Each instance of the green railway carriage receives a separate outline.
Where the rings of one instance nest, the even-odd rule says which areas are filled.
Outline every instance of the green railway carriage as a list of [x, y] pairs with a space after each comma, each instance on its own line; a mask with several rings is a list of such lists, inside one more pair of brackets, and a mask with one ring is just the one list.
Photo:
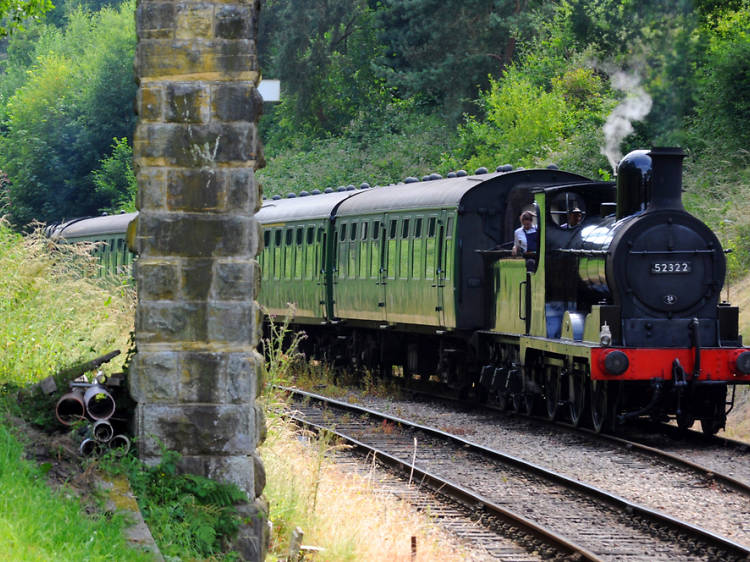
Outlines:
[[98, 243], [94, 250], [94, 254], [100, 261], [103, 273], [130, 274], [130, 269], [135, 255], [128, 248], [127, 239], [128, 227], [138, 213], [123, 213], [115, 215], [75, 219], [48, 227], [47, 234], [53, 239], [74, 243], [79, 242], [87, 242]]
[[331, 278], [333, 273], [330, 259], [331, 251], [331, 219], [338, 204], [345, 199], [362, 192], [335, 192], [305, 197], [273, 200], [266, 200], [256, 217], [263, 227], [263, 249], [258, 258], [261, 266], [263, 290], [260, 301], [269, 315], [283, 316], [289, 314], [291, 305], [294, 310], [294, 322], [302, 324], [318, 324], [333, 320]]

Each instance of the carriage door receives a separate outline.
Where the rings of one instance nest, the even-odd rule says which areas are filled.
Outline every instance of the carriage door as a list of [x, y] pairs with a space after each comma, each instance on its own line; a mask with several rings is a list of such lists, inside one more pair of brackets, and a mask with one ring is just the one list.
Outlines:
[[315, 235], [316, 237], [315, 267], [316, 275], [316, 296], [318, 299], [319, 308], [317, 309], [321, 318], [331, 319], [333, 314], [332, 307], [331, 273], [327, 260], [329, 254], [328, 241], [328, 234], [324, 228], [319, 227]]
[[445, 229], [446, 223], [446, 211], [442, 210], [437, 222], [436, 242], [437, 250], [435, 280], [437, 291], [437, 302], [436, 306], [437, 318], [439, 326], [445, 326], [444, 292], [446, 280], [446, 247], [445, 249], [446, 237]]
[[387, 214], [382, 217], [382, 221], [374, 221], [373, 234], [376, 238], [374, 242], [374, 253], [372, 261], [372, 266], [377, 268], [378, 275], [377, 282], [378, 307], [381, 312], [380, 318], [383, 322], [387, 322], [388, 271], [388, 251], [387, 234], [388, 216]]

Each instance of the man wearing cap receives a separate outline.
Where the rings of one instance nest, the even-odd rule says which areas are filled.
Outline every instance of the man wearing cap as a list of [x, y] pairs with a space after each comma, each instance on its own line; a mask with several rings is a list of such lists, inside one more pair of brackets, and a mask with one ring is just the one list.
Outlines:
[[561, 228], [566, 229], [573, 229], [579, 226], [581, 222], [582, 218], [582, 212], [580, 208], [576, 207], [568, 211], [567, 216], [567, 222], [561, 225]]

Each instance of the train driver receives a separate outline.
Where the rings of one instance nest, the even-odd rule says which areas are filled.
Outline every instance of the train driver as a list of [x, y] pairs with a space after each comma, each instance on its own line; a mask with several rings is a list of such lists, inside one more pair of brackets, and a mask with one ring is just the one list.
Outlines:
[[582, 220], [583, 213], [579, 207], [574, 208], [569, 210], [567, 214], [567, 222], [561, 225], [561, 229], [573, 229], [579, 226]]
[[526, 210], [520, 216], [520, 221], [522, 226], [515, 230], [514, 237], [514, 243], [512, 251], [513, 256], [522, 255], [531, 252], [536, 253], [539, 249], [539, 234], [537, 229], [534, 225], [534, 220], [535, 214], [531, 211]]

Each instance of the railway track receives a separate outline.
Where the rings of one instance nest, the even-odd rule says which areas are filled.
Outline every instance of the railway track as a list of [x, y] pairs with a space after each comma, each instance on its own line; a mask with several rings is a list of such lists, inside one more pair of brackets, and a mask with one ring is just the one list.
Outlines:
[[398, 459], [414, 472], [412, 479], [422, 482], [437, 478], [433, 485], [445, 489], [448, 485], [439, 480], [450, 475], [452, 488], [472, 494], [473, 499], [464, 502], [475, 509], [496, 506], [506, 511], [506, 515], [531, 522], [544, 530], [542, 536], [568, 537], [568, 545], [586, 559], [616, 560], [744, 560], [750, 556], [750, 549], [729, 539], [583, 483], [512, 456], [474, 444], [450, 434], [356, 406], [292, 390], [305, 401], [294, 403], [301, 413], [297, 418], [321, 427], [335, 426], [335, 431], [357, 442], [358, 447], [373, 447], [379, 459]]
[[[750, 499], [750, 444], [714, 435], [709, 436], [693, 430], [685, 431], [669, 424], [646, 422], [629, 427], [623, 435], [613, 435], [606, 433], [598, 433], [583, 427], [575, 427], [566, 422], [557, 421], [553, 422], [543, 417], [512, 414], [514, 416], [521, 416], [534, 422], [584, 436], [588, 439], [610, 444], [627, 451], [637, 451], [646, 456], [657, 458], [663, 462], [684, 471], [691, 472], [706, 481], [725, 486]], [[449, 403], [454, 407], [465, 407], [465, 402], [446, 396], [437, 396], [438, 400]], [[508, 415], [506, 411], [485, 405], [480, 407], [504, 415]], [[417, 389], [416, 394], [435, 399], [435, 395]]]

